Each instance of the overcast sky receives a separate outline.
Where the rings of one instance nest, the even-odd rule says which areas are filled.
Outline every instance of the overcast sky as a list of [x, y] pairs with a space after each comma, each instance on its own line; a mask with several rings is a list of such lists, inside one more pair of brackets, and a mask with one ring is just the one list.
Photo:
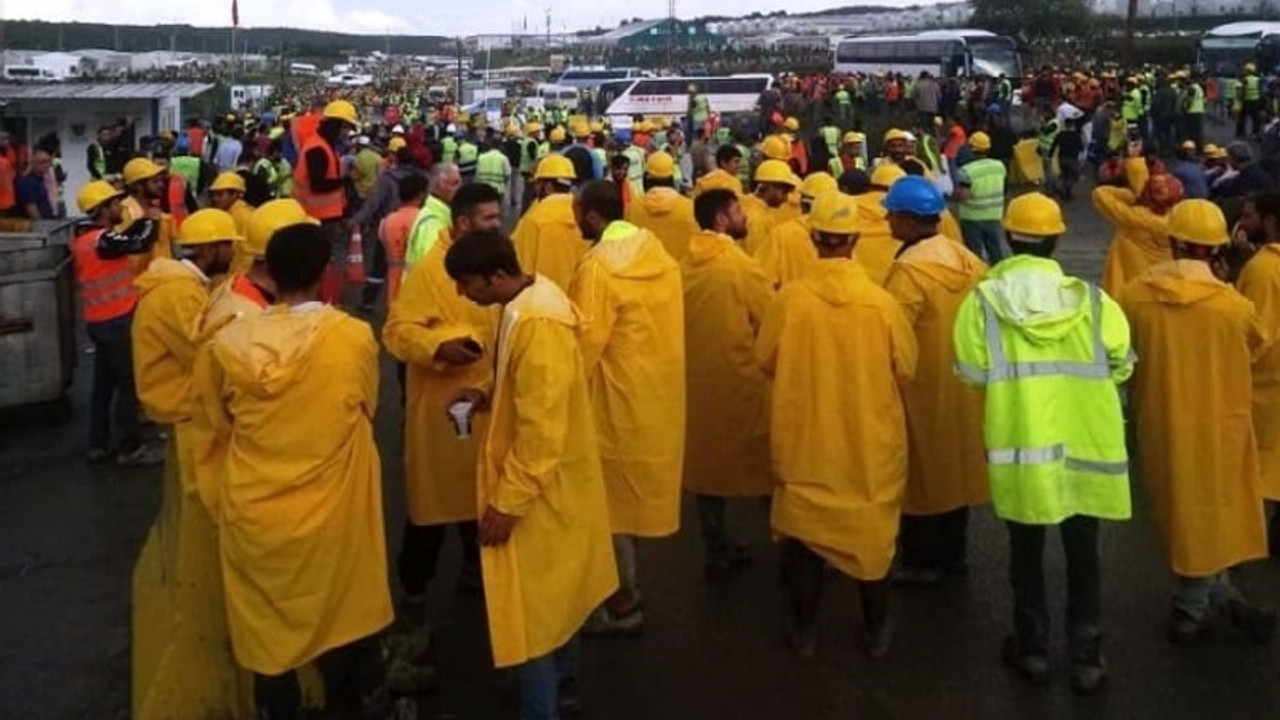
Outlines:
[[[529, 31], [545, 32], [546, 9], [552, 7], [552, 32], [615, 26], [623, 19], [634, 17], [652, 18], [666, 14], [666, 5], [660, 1], [638, 3], [631, 0], [491, 0], [470, 3], [443, 0], [239, 0], [241, 27], [296, 27], [366, 33], [463, 35], [520, 31], [527, 16]], [[159, 0], [0, 0], [6, 18], [136, 24], [184, 23], [205, 26], [229, 25], [231, 0], [203, 0], [183, 2]], [[687, 18], [710, 14], [735, 15], [757, 11], [767, 12], [785, 7], [790, 12], [801, 12], [854, 3], [829, 0], [678, 0], [678, 16]], [[899, 6], [917, 4], [918, 0], [875, 0], [875, 4]]]

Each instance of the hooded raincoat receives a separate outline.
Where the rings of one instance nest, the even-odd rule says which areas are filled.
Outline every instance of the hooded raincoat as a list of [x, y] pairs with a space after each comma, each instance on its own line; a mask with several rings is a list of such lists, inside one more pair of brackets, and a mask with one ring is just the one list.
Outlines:
[[517, 224], [511, 235], [522, 268], [525, 272], [542, 274], [567, 291], [580, 260], [591, 246], [582, 236], [573, 211], [573, 194], [559, 193], [543, 198], [529, 208]]
[[781, 223], [774, 227], [765, 243], [757, 249], [755, 257], [766, 276], [774, 288], [780, 288], [812, 271], [818, 263], [818, 255], [813, 243], [806, 219], [802, 217]]
[[655, 187], [646, 192], [642, 197], [631, 203], [627, 210], [627, 221], [654, 234], [674, 260], [680, 262], [687, 253], [690, 236], [698, 232], [699, 228], [693, 214], [693, 205], [691, 200], [681, 195], [675, 189], [664, 187]]
[[798, 539], [842, 572], [859, 580], [884, 579], [893, 559], [907, 475], [907, 432], [901, 386], [910, 381], [916, 371], [917, 349], [911, 326], [892, 297], [870, 279], [858, 264], [848, 259], [821, 260], [814, 272], [784, 287], [765, 317], [755, 349], [756, 361], [774, 381], [771, 430], [772, 465], [779, 482], [773, 496], [771, 526], [776, 536]]
[[854, 258], [864, 269], [869, 277], [878, 285], [883, 285], [896, 255], [902, 243], [894, 238], [889, 226], [887, 212], [882, 205], [886, 192], [876, 190], [856, 196], [859, 212], [859, 237], [856, 245]]
[[519, 518], [507, 544], [480, 549], [491, 644], [496, 667], [507, 667], [547, 655], [565, 644], [579, 629], [591, 612], [619, 587], [610, 538], [610, 520], [583, 360], [573, 337], [578, 318], [564, 293], [545, 277], [540, 277], [503, 308], [498, 342], [496, 378], [491, 395], [491, 418], [483, 441], [478, 468], [478, 503]]
[[1238, 290], [1254, 304], [1260, 324], [1268, 342], [1266, 349], [1253, 365], [1253, 418], [1257, 443], [1263, 496], [1269, 499], [1280, 501], [1280, 341], [1280, 284], [1280, 245], [1269, 244], [1263, 246], [1244, 266], [1237, 283]]
[[325, 652], [368, 636], [389, 625], [393, 618], [387, 572], [379, 458], [371, 427], [378, 396], [378, 348], [367, 325], [318, 302], [294, 308], [275, 306], [265, 313], [230, 324], [215, 336], [197, 365], [195, 377], [198, 410], [225, 449], [223, 480], [218, 489], [221, 562], [226, 585], [226, 609], [236, 660], [251, 671], [273, 676], [299, 667]]
[[[489, 417], [485, 414], [474, 416], [471, 437], [459, 438], [446, 410], [461, 389], [486, 385], [492, 378], [494, 341], [497, 324], [497, 309], [477, 306], [458, 294], [444, 267], [444, 259], [453, 242], [450, 232], [443, 233], [422, 261], [411, 270], [396, 302], [392, 305], [383, 332], [383, 341], [391, 355], [406, 363], [405, 454], [405, 482], [408, 516], [414, 525], [430, 525], [472, 520], [477, 517], [475, 475], [479, 438]], [[458, 367], [436, 362], [435, 354], [442, 343], [459, 338], [471, 339], [485, 351], [481, 358], [468, 366]]]
[[[172, 239], [175, 231], [172, 216], [161, 212], [159, 223], [159, 236], [149, 252], [130, 256], [134, 266], [135, 275], [141, 275], [149, 266], [153, 260], [159, 258], [172, 259]], [[122, 202], [122, 221], [116, 228], [122, 231], [127, 228], [137, 220], [145, 216], [146, 212], [141, 203], [135, 198], [127, 197]]]
[[1139, 157], [1140, 162], [1126, 161], [1125, 166], [1130, 188], [1100, 186], [1094, 189], [1092, 199], [1094, 207], [1115, 229], [1104, 265], [1102, 287], [1108, 294], [1117, 295], [1130, 281], [1139, 276], [1149, 267], [1172, 259], [1167, 230], [1167, 215], [1161, 215], [1138, 203], [1138, 197], [1148, 178], [1145, 162]]
[[674, 534], [679, 528], [680, 490], [685, 442], [685, 331], [680, 270], [653, 234], [622, 221], [611, 223], [581, 263], [569, 294], [584, 316], [577, 330], [591, 394], [614, 533], [652, 537]]
[[773, 489], [769, 455], [769, 383], [754, 360], [753, 349], [757, 332], [773, 297], [773, 290], [756, 263], [727, 236], [703, 230], [690, 239], [688, 254], [682, 264], [688, 404], [688, 421], [684, 466], [684, 490], [700, 494], [723, 497], [769, 495]]
[[952, 337], [956, 315], [962, 302], [986, 271], [986, 265], [963, 246], [939, 234], [905, 249], [890, 268], [884, 288], [898, 301], [914, 331], [919, 349], [919, 363], [914, 379], [903, 387], [910, 441], [909, 474], [903, 512], [912, 515], [933, 515], [990, 501], [982, 437], [983, 393], [965, 384], [954, 374], [955, 352]]
[[747, 229], [747, 236], [742, 242], [744, 250], [754, 258], [768, 242], [772, 230], [778, 223], [775, 211], [755, 194], [741, 196], [740, 207], [746, 219]]
[[1143, 360], [1135, 372], [1131, 395], [1135, 411], [1139, 459], [1156, 518], [1165, 538], [1172, 570], [1180, 576], [1205, 577], [1267, 554], [1264, 512], [1252, 417], [1251, 363], [1264, 349], [1264, 337], [1253, 305], [1230, 286], [1216, 279], [1205, 262], [1178, 260], [1154, 266], [1124, 289], [1119, 299], [1133, 327], [1134, 343]]

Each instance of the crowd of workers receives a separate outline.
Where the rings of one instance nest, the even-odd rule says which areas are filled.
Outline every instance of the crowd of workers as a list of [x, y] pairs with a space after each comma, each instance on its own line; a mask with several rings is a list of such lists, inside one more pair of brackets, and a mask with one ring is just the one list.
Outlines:
[[[801, 658], [817, 652], [819, 607], [828, 566], [858, 581], [866, 654], [878, 659], [891, 650], [893, 584], [939, 587], [966, 574], [968, 509], [989, 503], [1008, 526], [1014, 611], [1003, 660], [1033, 683], [1049, 682], [1051, 636], [1042, 560], [1046, 529], [1060, 528], [1068, 563], [1067, 642], [1072, 690], [1088, 695], [1105, 682], [1098, 523], [1131, 517], [1125, 395], [1141, 467], [1175, 581], [1168, 638], [1196, 642], [1221, 616], [1261, 643], [1275, 635], [1276, 616], [1231, 585], [1230, 569], [1269, 554], [1264, 500], [1280, 500], [1280, 305], [1280, 197], [1246, 141], [1227, 147], [1224, 166], [1200, 133], [1211, 96], [1196, 79], [1174, 71], [1146, 95], [1144, 79], [1046, 74], [1019, 87], [995, 77], [954, 95], [936, 78], [791, 78], [749, 119], [719, 118], [694, 86], [684, 118], [644, 118], [616, 131], [588, 116], [517, 111], [494, 127], [446, 107], [411, 113], [390, 103], [369, 117], [342, 98], [248, 118], [234, 114], [144, 143], [149, 151], [81, 189], [75, 202], [89, 220], [71, 246], [95, 360], [89, 460], [165, 464], [162, 507], [134, 571], [133, 716], [297, 717], [320, 697], [336, 718], [415, 718], [412, 696], [434, 684], [427, 596], [449, 525], [463, 540], [462, 586], [484, 593], [494, 665], [516, 669], [522, 719], [556, 718], [581, 708], [576, 682], [578, 635], [637, 635], [646, 623], [635, 541], [678, 532], [682, 491], [696, 501], [708, 580], [728, 582], [753, 556], [728, 523], [729, 500], [768, 497], [792, 614], [787, 639]], [[399, 362], [407, 501], [393, 602], [375, 432], [380, 349], [368, 324], [340, 308], [371, 314], [385, 295], [381, 345]], [[1065, 274], [1052, 256], [1067, 232], [1061, 209], [1083, 167], [1097, 168], [1092, 204], [1115, 228], [1101, 286]], [[866, 132], [864, 81], [902, 93], [912, 128]], [[1178, 128], [1169, 145], [1152, 98], [1177, 87]], [[138, 409], [170, 430], [164, 452], [140, 441]], [[1044, 187], [1010, 198], [1018, 179]], [[1011, 118], [1038, 120], [1019, 134]]]

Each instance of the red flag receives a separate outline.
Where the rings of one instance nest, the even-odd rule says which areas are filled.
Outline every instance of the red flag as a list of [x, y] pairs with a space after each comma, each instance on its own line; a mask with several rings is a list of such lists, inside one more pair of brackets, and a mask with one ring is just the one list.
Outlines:
[[238, 0], [232, 0], [231, 11], [232, 18], [232, 22], [234, 27], [238, 27], [239, 22], [238, 5]]

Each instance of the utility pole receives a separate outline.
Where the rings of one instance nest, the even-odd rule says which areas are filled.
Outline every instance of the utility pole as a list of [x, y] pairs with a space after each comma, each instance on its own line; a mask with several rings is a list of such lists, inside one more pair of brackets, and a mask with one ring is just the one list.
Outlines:
[[668, 0], [668, 22], [666, 42], [666, 65], [669, 70], [673, 69], [673, 56], [676, 28], [676, 4], [677, 0]]
[[456, 86], [454, 100], [455, 104], [461, 104], [462, 100], [463, 80], [463, 66], [462, 62], [463, 56], [463, 41], [459, 35], [456, 39], [457, 64], [456, 69], [457, 76], [456, 79]]
[[551, 13], [552, 9], [548, 7], [545, 12], [545, 23], [546, 43], [545, 47], [549, 50], [551, 46], [550, 36], [551, 32]]

